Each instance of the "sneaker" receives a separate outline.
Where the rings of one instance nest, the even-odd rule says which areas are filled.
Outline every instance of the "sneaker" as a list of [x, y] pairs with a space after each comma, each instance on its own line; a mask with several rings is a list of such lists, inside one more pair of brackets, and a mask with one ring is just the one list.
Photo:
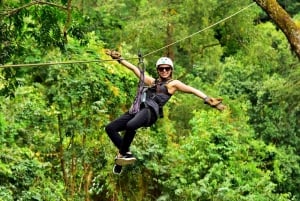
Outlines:
[[120, 175], [122, 171], [122, 166], [115, 164], [113, 168], [113, 173], [119, 175]]
[[118, 165], [122, 166], [132, 164], [136, 161], [136, 158], [130, 153], [126, 153], [126, 154], [122, 156], [123, 155], [118, 155], [115, 160], [115, 163]]

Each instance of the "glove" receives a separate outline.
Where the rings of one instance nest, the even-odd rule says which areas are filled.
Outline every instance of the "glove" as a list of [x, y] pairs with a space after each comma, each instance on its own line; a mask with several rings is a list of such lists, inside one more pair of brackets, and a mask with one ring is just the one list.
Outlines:
[[222, 104], [222, 100], [224, 99], [220, 98], [215, 98], [207, 97], [204, 99], [204, 103], [210, 105], [210, 106], [215, 108], [221, 111], [225, 109], [226, 107], [226, 106]]
[[107, 49], [106, 48], [105, 53], [110, 56], [114, 59], [117, 59], [118, 61], [122, 59], [121, 56], [122, 55], [118, 52], [114, 50], [111, 50]]

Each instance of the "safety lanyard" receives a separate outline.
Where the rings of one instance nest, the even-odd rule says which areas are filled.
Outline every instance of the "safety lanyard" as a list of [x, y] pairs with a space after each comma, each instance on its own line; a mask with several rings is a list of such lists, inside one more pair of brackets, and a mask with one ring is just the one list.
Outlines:
[[139, 59], [138, 68], [140, 72], [140, 74], [139, 81], [135, 98], [133, 103], [129, 111], [130, 114], [136, 114], [140, 109], [141, 99], [143, 91], [144, 85], [145, 85], [144, 81], [145, 77], [145, 66], [143, 61], [143, 57], [140, 51], [139, 51], [138, 55]]

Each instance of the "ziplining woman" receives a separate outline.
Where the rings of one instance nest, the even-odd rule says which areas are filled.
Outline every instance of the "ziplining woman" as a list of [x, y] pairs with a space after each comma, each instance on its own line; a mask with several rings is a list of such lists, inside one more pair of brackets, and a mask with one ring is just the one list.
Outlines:
[[[176, 91], [193, 94], [198, 97], [204, 100], [205, 103], [219, 110], [223, 110], [226, 108], [222, 103], [222, 98], [212, 98], [208, 96], [203, 92], [184, 83], [178, 80], [173, 80], [172, 75], [174, 68], [173, 61], [167, 57], [162, 57], [157, 60], [156, 65], [156, 69], [159, 77], [156, 79], [150, 76], [146, 75], [136, 66], [122, 58], [120, 52], [108, 50], [105, 52], [121, 64], [133, 72], [144, 84], [142, 97], [136, 97], [141, 100], [138, 103], [138, 110], [132, 111], [134, 104], [130, 110], [108, 124], [105, 129], [109, 137], [119, 151], [116, 157], [113, 172], [116, 174], [121, 174], [122, 166], [134, 163], [136, 159], [130, 151], [130, 146], [134, 138], [137, 129], [143, 127], [149, 127], [155, 123], [158, 118], [162, 116], [162, 108]], [[121, 131], [126, 131], [123, 137], [118, 133]]]

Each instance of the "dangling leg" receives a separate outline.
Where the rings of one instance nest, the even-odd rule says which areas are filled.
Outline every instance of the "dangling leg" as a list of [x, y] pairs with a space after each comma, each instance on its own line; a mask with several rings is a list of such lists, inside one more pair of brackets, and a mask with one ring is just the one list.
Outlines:
[[[106, 131], [111, 140], [118, 149], [120, 151], [123, 139], [122, 138], [119, 133], [120, 131], [125, 130], [127, 122], [135, 116], [128, 113], [125, 113], [117, 119], [108, 124], [105, 128]], [[122, 170], [122, 166], [115, 164], [113, 167], [113, 173], [116, 174], [121, 174]]]
[[105, 128], [106, 132], [111, 140], [114, 144], [120, 151], [122, 143], [123, 140], [119, 132], [125, 130], [126, 128], [127, 123], [135, 116], [133, 115], [128, 114], [130, 113], [126, 113], [124, 114], [115, 120], [109, 123]]
[[129, 151], [129, 148], [133, 140], [136, 133], [136, 130], [139, 128], [147, 126], [147, 124], [149, 120], [149, 109], [141, 109], [134, 117], [134, 118], [127, 122], [124, 136], [122, 146], [121, 144], [120, 154], [124, 155], [125, 153]]
[[156, 120], [156, 116], [154, 112], [149, 108], [144, 108], [138, 112], [134, 117], [134, 118], [129, 121], [128, 122], [126, 126], [125, 134], [123, 139], [120, 151], [121, 156], [117, 158], [116, 163], [118, 164], [125, 165], [133, 163], [136, 159], [133, 157], [131, 153], [127, 153], [129, 152], [129, 148], [134, 138], [137, 129], [142, 127], [146, 127], [152, 125]]

